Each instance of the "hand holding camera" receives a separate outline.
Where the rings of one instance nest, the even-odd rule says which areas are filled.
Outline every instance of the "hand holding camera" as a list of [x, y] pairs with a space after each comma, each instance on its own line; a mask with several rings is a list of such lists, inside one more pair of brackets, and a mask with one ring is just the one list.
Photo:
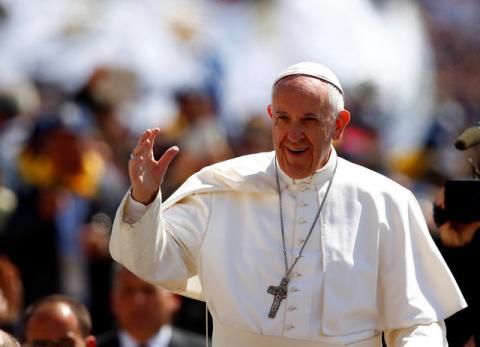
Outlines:
[[439, 230], [439, 236], [443, 245], [450, 247], [461, 247], [469, 244], [472, 240], [475, 234], [480, 228], [480, 221], [463, 222], [455, 220], [449, 220], [447, 216], [440, 217], [441, 211], [445, 212], [445, 189], [442, 188], [435, 199], [434, 206], [436, 216], [435, 217]]

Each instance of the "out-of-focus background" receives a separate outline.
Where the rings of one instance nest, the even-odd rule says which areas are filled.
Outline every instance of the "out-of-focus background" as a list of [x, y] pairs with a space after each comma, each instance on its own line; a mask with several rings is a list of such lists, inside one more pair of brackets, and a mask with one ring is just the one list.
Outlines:
[[[337, 149], [344, 157], [385, 174], [413, 190], [423, 209], [433, 236], [437, 232], [431, 216], [432, 200], [447, 179], [467, 178], [472, 174], [466, 158], [479, 156], [476, 148], [461, 152], [452, 146], [458, 134], [480, 121], [480, 2], [476, 0], [357, 0], [353, 1], [283, 0], [177, 0], [173, 1], [83, 0], [0, 0], [0, 252], [18, 267], [24, 289], [23, 306], [46, 294], [61, 292], [75, 297], [87, 304], [92, 313], [95, 333], [108, 329], [112, 323], [109, 302], [111, 260], [106, 246], [115, 208], [128, 188], [127, 160], [139, 134], [147, 127], [163, 128], [155, 147], [158, 154], [174, 143], [182, 150], [170, 169], [163, 186], [165, 198], [189, 176], [203, 166], [238, 155], [272, 149], [267, 111], [273, 77], [284, 67], [303, 60], [319, 61], [335, 70], [345, 89], [346, 107], [352, 112], [352, 121]], [[202, 332], [201, 320], [205, 312], [186, 300], [176, 324]]]

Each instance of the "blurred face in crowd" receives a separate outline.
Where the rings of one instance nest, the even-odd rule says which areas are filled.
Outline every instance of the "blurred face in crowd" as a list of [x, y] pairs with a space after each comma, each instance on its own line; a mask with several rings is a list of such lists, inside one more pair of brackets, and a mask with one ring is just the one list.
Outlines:
[[124, 268], [117, 273], [112, 294], [112, 304], [114, 314], [120, 327], [125, 330], [137, 340], [140, 342], [146, 341], [152, 336], [165, 324], [170, 323], [173, 315], [180, 307], [180, 300], [178, 296], [166, 290], [148, 283], [140, 279]]
[[326, 83], [318, 79], [306, 76], [299, 75], [285, 77], [277, 82], [273, 89], [272, 104], [268, 106], [268, 112], [272, 121], [272, 133], [274, 146], [278, 162], [282, 170], [291, 178], [297, 179], [306, 178], [325, 165], [328, 160], [332, 141], [340, 139], [344, 129], [350, 118], [348, 111], [344, 110], [335, 115], [329, 101], [328, 91]]
[[94, 336], [89, 336], [85, 338], [82, 334], [79, 322], [73, 311], [67, 304], [60, 302], [50, 302], [39, 306], [31, 315], [25, 327], [25, 338], [27, 345], [38, 346], [67, 347], [95, 347], [96, 344]]

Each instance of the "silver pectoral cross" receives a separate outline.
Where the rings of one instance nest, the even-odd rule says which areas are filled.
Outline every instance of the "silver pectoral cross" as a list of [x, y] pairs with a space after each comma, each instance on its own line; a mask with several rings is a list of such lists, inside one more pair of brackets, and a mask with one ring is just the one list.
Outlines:
[[268, 315], [269, 318], [275, 318], [277, 312], [280, 306], [282, 300], [286, 298], [287, 296], [288, 287], [289, 279], [288, 277], [283, 277], [279, 286], [276, 286], [270, 285], [267, 290], [267, 293], [274, 295], [274, 299]]

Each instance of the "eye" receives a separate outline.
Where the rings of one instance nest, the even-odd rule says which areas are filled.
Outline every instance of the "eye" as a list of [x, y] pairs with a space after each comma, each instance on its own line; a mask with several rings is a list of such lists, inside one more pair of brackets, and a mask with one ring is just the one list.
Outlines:
[[307, 126], [317, 126], [320, 122], [320, 120], [316, 117], [306, 117], [302, 119], [302, 123]]
[[288, 116], [289, 115], [281, 114], [277, 114], [275, 117], [275, 123], [279, 125], [283, 125], [288, 123], [290, 119]]

